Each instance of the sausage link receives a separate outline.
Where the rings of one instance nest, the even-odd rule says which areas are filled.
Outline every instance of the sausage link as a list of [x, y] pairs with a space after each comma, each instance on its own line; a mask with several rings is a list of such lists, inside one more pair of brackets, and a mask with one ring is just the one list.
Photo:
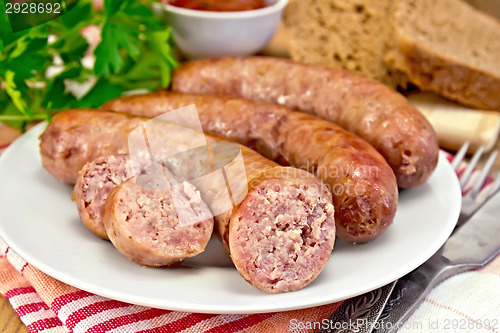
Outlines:
[[228, 57], [223, 58], [198, 60], [186, 63], [176, 70], [173, 76], [172, 90], [186, 93], [220, 94], [265, 101], [282, 105], [314, 115], [336, 123], [366, 140], [382, 154], [394, 171], [400, 188], [409, 188], [423, 184], [430, 176], [437, 165], [439, 148], [436, 134], [426, 118], [400, 94], [379, 82], [344, 70], [296, 63], [285, 59], [258, 57]]
[[196, 105], [201, 123], [204, 130], [230, 139], [251, 147], [267, 157], [284, 164], [307, 170], [316, 174], [334, 192], [333, 199], [336, 213], [337, 235], [347, 241], [359, 243], [369, 241], [379, 236], [392, 224], [397, 209], [398, 191], [394, 173], [382, 156], [364, 140], [332, 123], [303, 113], [295, 112], [283, 107], [272, 104], [221, 96], [183, 94], [167, 92], [151, 93], [118, 98], [103, 105], [104, 109], [126, 112], [142, 116], [155, 117], [172, 110], [192, 104]]

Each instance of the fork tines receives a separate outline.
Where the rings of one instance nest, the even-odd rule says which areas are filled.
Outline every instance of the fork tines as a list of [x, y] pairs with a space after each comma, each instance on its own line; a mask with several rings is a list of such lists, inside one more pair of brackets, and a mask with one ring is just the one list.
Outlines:
[[[482, 203], [488, 197], [495, 193], [500, 187], [500, 172], [498, 173], [494, 182], [490, 185], [486, 185], [488, 180], [488, 176], [498, 156], [498, 151], [493, 151], [490, 155], [482, 170], [479, 172], [475, 172], [478, 162], [483, 154], [484, 152], [484, 146], [481, 146], [471, 158], [467, 166], [460, 176], [460, 185], [464, 194], [461, 213], [461, 220], [469, 218]], [[459, 170], [465, 157], [469, 147], [469, 142], [465, 142], [454, 157], [451, 164], [455, 171]], [[489, 187], [488, 191], [485, 187]]]

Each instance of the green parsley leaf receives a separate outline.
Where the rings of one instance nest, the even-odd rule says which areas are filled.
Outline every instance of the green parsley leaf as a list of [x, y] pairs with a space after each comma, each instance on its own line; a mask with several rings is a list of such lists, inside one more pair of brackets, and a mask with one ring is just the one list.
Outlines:
[[15, 107], [23, 114], [27, 116], [29, 115], [28, 112], [26, 102], [22, 99], [22, 95], [20, 91], [18, 90], [14, 80], [15, 73], [9, 70], [7, 70], [5, 77], [5, 89], [7, 93], [10, 97]]

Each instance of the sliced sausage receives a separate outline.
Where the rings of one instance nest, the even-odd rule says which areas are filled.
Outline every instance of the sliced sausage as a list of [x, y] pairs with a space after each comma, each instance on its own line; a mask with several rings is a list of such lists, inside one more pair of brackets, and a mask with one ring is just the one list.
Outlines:
[[437, 164], [439, 148], [436, 134], [426, 118], [400, 94], [379, 82], [344, 70], [296, 63], [285, 59], [260, 57], [228, 57], [223, 58], [199, 60], [185, 63], [173, 74], [172, 89], [178, 92], [228, 95], [280, 104], [296, 110], [300, 110], [336, 123], [366, 140], [383, 155], [395, 172], [399, 187], [409, 188], [423, 184], [433, 172]]
[[364, 140], [332, 123], [310, 115], [292, 111], [284, 107], [272, 104], [222, 96], [198, 95], [167, 92], [159, 92], [149, 94], [121, 97], [104, 104], [103, 108], [142, 116], [155, 117], [167, 112], [195, 103], [203, 130], [222, 136], [253, 148], [270, 159], [315, 173], [329, 188], [333, 194], [333, 201], [336, 213], [337, 235], [344, 240], [358, 243], [370, 241], [382, 234], [392, 223], [397, 210], [398, 192], [396, 180], [393, 171], [381, 155]]
[[[334, 208], [327, 188], [317, 177], [306, 171], [287, 167], [282, 167], [244, 146], [240, 146], [245, 165], [247, 194], [242, 202], [235, 205], [231, 210], [219, 215], [215, 218], [223, 243], [231, 251], [230, 238], [235, 240], [235, 253], [230, 253], [236, 267], [242, 276], [250, 283], [263, 291], [272, 293], [292, 291], [302, 288], [312, 281], [324, 267], [333, 248], [335, 236]], [[137, 126], [151, 120], [113, 112], [85, 111], [72, 110], [61, 113], [54, 117], [42, 137], [42, 158], [51, 162], [43, 165], [49, 166], [52, 174], [67, 177], [76, 173], [79, 167], [76, 163], [66, 164], [65, 156], [61, 151], [74, 151], [76, 156], [69, 156], [74, 161], [86, 162], [86, 158], [93, 157], [96, 153], [86, 151], [83, 147], [107, 146], [111, 144], [108, 140], [116, 140], [113, 145], [117, 151], [127, 150], [127, 139], [113, 135], [93, 135], [93, 131], [104, 133], [108, 131], [127, 137], [133, 129], [127, 121]], [[188, 143], [193, 136], [192, 130], [188, 128], [179, 128], [173, 124], [159, 124], [153, 129], [154, 135], [148, 136], [150, 147], [167, 147], [171, 144], [175, 148]], [[259, 238], [258, 234], [262, 234], [266, 244], [277, 244], [272, 248], [266, 247], [266, 255], [258, 258], [250, 264], [247, 259], [260, 244], [254, 241]], [[262, 273], [273, 271], [270, 265], [284, 259], [287, 255], [297, 260], [288, 260], [284, 266], [278, 270], [272, 280], [264, 280]], [[287, 240], [280, 240], [279, 237], [290, 237], [297, 234], [303, 235], [300, 240], [295, 237], [294, 241], [302, 241], [300, 248], [282, 248], [280, 244], [292, 244]], [[198, 167], [205, 168], [203, 160], [190, 159], [182, 170], [194, 170], [189, 172], [196, 175]], [[59, 134], [68, 132], [79, 133], [79, 137], [74, 140], [57, 141], [55, 133]], [[206, 141], [211, 144], [220, 143], [222, 139], [206, 134]], [[245, 241], [243, 234], [251, 235], [251, 240], [246, 249], [240, 245]], [[116, 201], [114, 193], [119, 190], [118, 186], [108, 197], [107, 201]], [[169, 156], [166, 160], [173, 166], [182, 165], [181, 161], [173, 162]], [[294, 232], [278, 232], [280, 228], [288, 228]], [[83, 122], [89, 118], [94, 126], [88, 126]], [[116, 215], [109, 212], [106, 207], [105, 217]], [[255, 224], [255, 216], [263, 218]], [[80, 126], [84, 127], [85, 131], [77, 131]], [[107, 232], [111, 240], [110, 229], [106, 227]], [[95, 138], [102, 141], [98, 143], [94, 142]], [[263, 230], [259, 225], [267, 225]], [[119, 141], [125, 146], [118, 146]], [[235, 236], [240, 230], [245, 230]]]
[[[103, 219], [106, 232], [114, 246], [124, 255], [138, 264], [146, 266], [166, 266], [174, 264], [203, 252], [211, 237], [214, 224], [211, 214], [208, 207], [202, 200], [199, 193], [192, 184], [185, 182], [178, 186], [170, 186], [169, 179], [165, 179], [163, 174], [146, 174], [131, 178], [115, 187], [106, 200]], [[182, 202], [184, 218], [192, 220], [181, 223], [173, 198]]]

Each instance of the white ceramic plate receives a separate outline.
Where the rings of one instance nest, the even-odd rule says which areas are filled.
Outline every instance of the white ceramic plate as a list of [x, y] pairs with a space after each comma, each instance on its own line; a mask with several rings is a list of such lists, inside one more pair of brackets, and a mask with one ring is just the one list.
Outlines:
[[136, 304], [181, 311], [209, 313], [248, 313], [281, 311], [316, 306], [356, 296], [386, 284], [404, 275], [424, 262], [435, 253], [449, 236], [459, 215], [461, 200], [459, 184], [449, 164], [442, 155], [437, 169], [426, 185], [401, 192], [398, 212], [393, 226], [381, 237], [367, 244], [354, 245], [338, 240], [330, 260], [318, 278], [304, 289], [286, 294], [268, 295], [251, 286], [241, 278], [217, 240], [212, 239], [207, 252], [185, 262], [181, 267], [157, 269], [142, 267], [129, 261], [113, 248], [112, 244], [93, 235], [80, 223], [75, 204], [71, 200], [72, 188], [57, 181], [42, 168], [39, 154], [38, 137], [45, 127], [41, 124], [22, 136], [6, 150], [0, 160], [0, 235], [16, 252], [31, 264], [52, 277], [84, 290], [114, 299]]

